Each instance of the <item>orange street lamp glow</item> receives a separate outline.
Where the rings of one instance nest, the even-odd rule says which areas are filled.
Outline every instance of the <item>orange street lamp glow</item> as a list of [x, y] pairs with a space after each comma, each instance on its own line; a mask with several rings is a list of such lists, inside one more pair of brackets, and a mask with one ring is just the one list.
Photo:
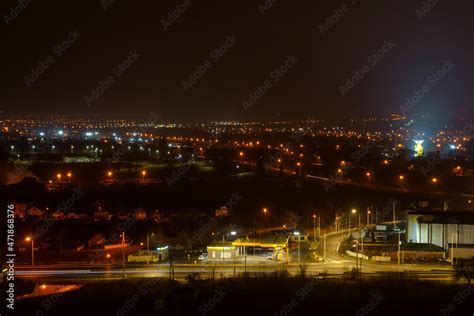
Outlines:
[[245, 153], [241, 152], [240, 151], [239, 156], [243, 157], [241, 156], [244, 156], [244, 154]]
[[62, 175], [59, 173], [55, 176], [59, 179], [61, 179]]
[[67, 177], [70, 177], [68, 178], [72, 177], [72, 173], [70, 172], [68, 172], [67, 175]]
[[405, 178], [403, 175], [400, 175], [399, 178], [402, 182]]
[[316, 214], [313, 214], [313, 218], [315, 219], [317, 217]]
[[146, 171], [142, 171], [142, 175], [145, 176], [146, 175]]
[[112, 171], [110, 171], [107, 173], [110, 178], [112, 175]]
[[107, 254], [106, 257], [109, 258], [110, 258], [110, 254]]
[[299, 163], [298, 161], [297, 166], [300, 167], [301, 165], [300, 161]]
[[29, 242], [31, 239], [29, 236], [25, 238], [25, 241]]
[[438, 181], [438, 179], [436, 178], [432, 178], [432, 182], [436, 184]]
[[366, 175], [367, 177], [371, 177], [371, 173], [369, 172], [367, 172]]
[[268, 209], [267, 208], [263, 208], [263, 213], [266, 215], [268, 211]]
[[41, 289], [46, 289], [46, 285], [42, 284], [44, 285], [41, 285]]

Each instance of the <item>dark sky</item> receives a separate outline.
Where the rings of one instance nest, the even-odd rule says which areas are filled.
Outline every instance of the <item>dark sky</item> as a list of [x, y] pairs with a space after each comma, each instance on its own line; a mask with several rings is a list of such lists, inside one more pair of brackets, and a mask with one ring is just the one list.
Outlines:
[[[442, 116], [449, 114], [456, 116], [460, 107], [470, 111], [473, 103], [473, 1], [453, 1], [441, 0], [419, 20], [416, 11], [423, 6], [423, 1], [355, 1], [323, 36], [317, 27], [345, 3], [353, 1], [298, 1], [278, 0], [262, 15], [258, 9], [265, 1], [235, 1], [190, 0], [191, 5], [164, 31], [162, 23], [182, 0], [139, 1], [123, 0], [105, 0], [113, 3], [104, 11], [100, 0], [78, 1], [32, 1], [17, 16], [6, 23], [5, 19], [18, 4], [16, 0], [2, 0], [1, 5], [0, 33], [2, 41], [0, 110], [10, 113], [62, 113], [130, 115], [146, 116], [150, 112], [160, 112], [164, 118], [189, 121], [223, 119], [265, 119], [319, 117], [346, 117], [400, 113], [400, 105], [426, 83], [430, 75], [442, 68], [444, 60], [451, 60], [455, 65], [410, 111], [414, 113], [428, 112]], [[272, 80], [271, 72], [285, 62], [287, 56], [295, 56], [298, 61], [254, 104], [246, 111], [241, 104], [267, 80]], [[370, 70], [344, 97], [339, 89], [355, 70], [360, 70], [366, 64]], [[182, 82], [208, 60], [213, 66], [186, 92]], [[84, 99], [108, 76], [114, 76], [114, 81], [89, 107]], [[217, 62], [209, 55], [225, 42], [228, 36], [233, 36], [238, 40]], [[141, 55], [119, 78], [113, 69], [128, 57], [131, 50]], [[396, 43], [374, 67], [368, 61], [369, 56], [383, 46], [385, 41]], [[26, 82], [41, 61], [48, 63], [48, 55], [54, 58], [48, 69], [28, 86]], [[80, 35], [64, 53], [57, 57], [55, 46], [66, 40], [69, 33], [75, 31]]]

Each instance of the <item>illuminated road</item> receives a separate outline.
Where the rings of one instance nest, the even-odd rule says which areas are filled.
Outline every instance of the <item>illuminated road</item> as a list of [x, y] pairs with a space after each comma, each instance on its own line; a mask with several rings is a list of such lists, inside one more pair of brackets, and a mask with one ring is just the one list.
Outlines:
[[[252, 274], [269, 274], [286, 270], [291, 275], [301, 275], [301, 265], [305, 266], [307, 275], [319, 275], [340, 276], [349, 271], [356, 266], [355, 258], [339, 253], [339, 246], [347, 236], [347, 230], [336, 233], [330, 233], [326, 235], [326, 259], [322, 262], [300, 263], [291, 261], [288, 265], [284, 262], [267, 261], [259, 263], [227, 262], [189, 264], [183, 263], [173, 263], [174, 279], [183, 279], [192, 274], [196, 274], [200, 278], [211, 278], [230, 277], [243, 274], [245, 271]], [[121, 265], [60, 264], [55, 265], [29, 266], [17, 267], [16, 277], [43, 280], [65, 280], [78, 279], [86, 281], [90, 279], [122, 278], [124, 271]], [[416, 275], [421, 278], [451, 280], [453, 273], [451, 266], [444, 264], [397, 264], [397, 262], [380, 263], [363, 260], [362, 271], [366, 275], [388, 272], [404, 272]], [[170, 268], [169, 263], [161, 263], [147, 266], [126, 264], [125, 275], [129, 277], [170, 277]], [[322, 240], [314, 251], [322, 258], [324, 253], [324, 243]]]
[[[446, 264], [430, 264], [426, 263], [418, 264], [399, 264], [396, 262], [389, 262], [383, 263], [373, 262], [366, 260], [362, 260], [362, 272], [365, 273], [401, 272], [411, 273], [422, 277], [425, 275], [445, 275], [451, 277], [453, 271], [452, 267]], [[326, 262], [321, 264], [326, 267], [328, 273], [344, 273], [356, 267], [356, 259], [347, 255], [339, 253], [338, 249], [346, 237], [347, 235], [347, 231], [340, 233], [332, 233], [326, 235]], [[323, 255], [323, 242], [318, 243], [317, 251], [322, 258]]]

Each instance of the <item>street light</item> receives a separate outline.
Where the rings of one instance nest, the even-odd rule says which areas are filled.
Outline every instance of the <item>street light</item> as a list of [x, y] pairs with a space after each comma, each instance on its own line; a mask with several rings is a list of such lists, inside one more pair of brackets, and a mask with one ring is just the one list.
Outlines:
[[32, 266], [34, 266], [34, 239], [31, 237], [29, 236], [25, 238], [25, 241], [30, 242], [31, 240], [31, 254], [32, 262]]
[[316, 243], [316, 216], [317, 218], [316, 214], [313, 214], [313, 228], [314, 240]]
[[67, 175], [68, 178], [71, 178], [72, 177], [72, 173], [70, 172], [68, 172]]
[[302, 164], [299, 162], [298, 161], [296, 165], [298, 166], [299, 170], [299, 176], [301, 177], [302, 168]]
[[299, 231], [295, 231], [293, 234], [297, 237], [298, 247], [298, 262], [300, 262], [300, 233]]
[[113, 174], [112, 171], [108, 171], [108, 174], [107, 172], [108, 177], [112, 177]]
[[59, 182], [59, 180], [60, 180], [62, 176], [61, 173], [58, 173], [56, 176]]
[[145, 179], [146, 171], [144, 170], [140, 173], [142, 173], [142, 181], [146, 180]]

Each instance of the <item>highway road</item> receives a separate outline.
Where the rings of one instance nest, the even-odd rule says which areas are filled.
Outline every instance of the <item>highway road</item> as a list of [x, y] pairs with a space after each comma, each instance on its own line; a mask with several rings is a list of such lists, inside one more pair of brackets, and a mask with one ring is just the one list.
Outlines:
[[[252, 274], [270, 274], [287, 270], [290, 275], [300, 275], [302, 266], [306, 267], [306, 273], [310, 275], [327, 275], [333, 277], [340, 277], [356, 266], [355, 258], [339, 253], [338, 249], [347, 234], [347, 232], [331, 233], [326, 235], [326, 260], [319, 262], [304, 263], [292, 262], [288, 263], [271, 261], [259, 263], [245, 264], [241, 262], [235, 263], [205, 263], [191, 264], [179, 263], [173, 264], [174, 279], [183, 279], [192, 274], [196, 274], [200, 278], [211, 278], [230, 277], [243, 274], [245, 270]], [[62, 264], [60, 265], [28, 266], [17, 267], [16, 277], [40, 280], [58, 281], [77, 280], [90, 280], [122, 278], [124, 273], [123, 267], [119, 265], [102, 265]], [[431, 279], [452, 280], [453, 270], [448, 264], [399, 264], [395, 262], [383, 263], [370, 262], [363, 259], [362, 269], [363, 275], [374, 275], [378, 273], [395, 272], [404, 272], [415, 275], [423, 279]], [[125, 277], [170, 277], [170, 263], [160, 263], [154, 265], [144, 266], [127, 264], [125, 271]], [[324, 243], [320, 242], [315, 251], [323, 258]]]

